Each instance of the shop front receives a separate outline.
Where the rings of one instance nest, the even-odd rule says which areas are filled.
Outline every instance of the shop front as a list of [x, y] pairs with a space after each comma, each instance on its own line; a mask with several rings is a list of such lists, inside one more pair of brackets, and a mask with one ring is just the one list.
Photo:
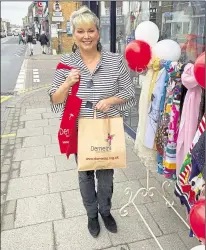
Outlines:
[[[135, 39], [134, 35], [137, 25], [144, 21], [152, 21], [157, 25], [160, 31], [160, 36], [159, 41], [165, 39], [171, 39], [179, 43], [182, 51], [180, 60], [182, 63], [186, 63], [190, 61], [194, 62], [199, 55], [205, 50], [205, 17], [206, 1], [115, 1], [87, 1], [83, 3], [87, 5], [100, 17], [101, 33], [101, 42], [105, 49], [123, 54], [126, 46], [131, 41]], [[124, 119], [127, 132], [135, 139], [139, 117], [138, 116], [138, 106], [142, 83], [144, 79], [144, 75], [131, 71], [131, 76], [135, 86], [137, 102], [137, 105], [130, 110]]]

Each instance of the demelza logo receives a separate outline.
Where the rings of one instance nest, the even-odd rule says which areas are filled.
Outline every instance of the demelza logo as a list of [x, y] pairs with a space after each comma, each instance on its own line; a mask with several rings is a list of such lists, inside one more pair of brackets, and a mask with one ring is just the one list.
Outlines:
[[112, 140], [114, 137], [114, 135], [110, 135], [110, 133], [108, 133], [108, 136], [106, 140], [105, 141], [110, 145], [108, 146], [97, 147], [95, 146], [91, 146], [91, 151], [100, 152], [110, 152], [112, 148], [111, 147]]

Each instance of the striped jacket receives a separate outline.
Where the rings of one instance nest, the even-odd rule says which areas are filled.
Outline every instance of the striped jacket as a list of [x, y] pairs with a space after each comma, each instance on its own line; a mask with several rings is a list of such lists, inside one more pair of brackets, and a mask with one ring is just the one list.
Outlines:
[[[80, 112], [80, 117], [93, 118], [94, 112], [93, 108], [100, 100], [108, 98], [114, 96], [128, 100], [123, 104], [113, 105], [110, 109], [107, 114], [110, 117], [118, 116], [123, 115], [123, 112], [134, 106], [136, 102], [134, 85], [132, 81], [128, 70], [124, 62], [124, 59], [122, 55], [104, 51], [104, 49], [101, 53], [101, 59], [93, 73], [91, 73], [85, 65], [81, 58], [79, 50], [74, 53], [68, 54], [63, 55], [60, 62], [67, 65], [71, 66], [80, 70], [80, 86], [78, 91], [77, 96], [82, 99], [82, 104]], [[60, 86], [64, 82], [68, 75], [70, 71], [62, 69], [60, 70], [56, 70], [53, 81], [52, 85], [48, 92], [51, 97]], [[66, 100], [64, 103], [56, 104], [51, 104], [52, 111], [56, 113], [61, 112], [60, 120], [64, 110]], [[101, 112], [97, 112], [97, 117], [101, 118], [105, 116], [105, 114]]]

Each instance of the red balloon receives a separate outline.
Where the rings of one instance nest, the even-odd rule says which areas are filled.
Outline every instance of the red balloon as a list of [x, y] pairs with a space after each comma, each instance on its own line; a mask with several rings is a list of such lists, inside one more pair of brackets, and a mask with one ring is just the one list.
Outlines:
[[196, 202], [195, 202], [194, 206], [191, 208], [189, 217], [190, 221], [190, 224], [192, 229], [194, 233], [197, 237], [197, 238], [203, 242], [205, 242], [205, 199], [201, 200], [200, 200]]
[[125, 57], [128, 63], [129, 68], [133, 70], [133, 71], [142, 72], [146, 69], [148, 64], [150, 61], [152, 56], [151, 49], [148, 43], [138, 40], [134, 40], [128, 44], [125, 50]]
[[205, 52], [203, 52], [196, 60], [194, 66], [194, 74], [197, 81], [200, 85], [201, 87], [205, 88]]

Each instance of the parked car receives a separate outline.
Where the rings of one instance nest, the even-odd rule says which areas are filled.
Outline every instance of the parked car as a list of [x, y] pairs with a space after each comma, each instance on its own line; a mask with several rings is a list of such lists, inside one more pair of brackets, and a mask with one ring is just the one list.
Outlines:
[[7, 36], [12, 36], [14, 34], [11, 32], [7, 32]]
[[15, 31], [13, 33], [14, 36], [19, 36], [19, 33]]

